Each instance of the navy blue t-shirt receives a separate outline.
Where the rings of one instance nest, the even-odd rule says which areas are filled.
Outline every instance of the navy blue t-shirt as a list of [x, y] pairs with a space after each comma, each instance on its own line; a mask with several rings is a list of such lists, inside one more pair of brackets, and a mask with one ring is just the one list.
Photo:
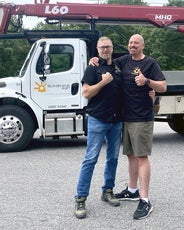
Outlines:
[[160, 81], [165, 80], [165, 78], [156, 60], [151, 57], [146, 56], [141, 60], [133, 60], [130, 54], [123, 56], [114, 60], [121, 70], [123, 82], [123, 93], [124, 107], [123, 109], [124, 113], [123, 117], [124, 121], [131, 122], [135, 122], [150, 121], [154, 120], [153, 109], [153, 103], [151, 98], [149, 95], [149, 91], [153, 89], [147, 86], [137, 86], [135, 82], [135, 78], [138, 74], [139, 68], [145, 77], [156, 81]]
[[92, 85], [96, 84], [102, 80], [102, 74], [106, 74], [104, 73], [109, 72], [113, 75], [113, 80], [99, 91], [99, 93], [90, 99], [89, 98], [88, 104], [86, 108], [86, 112], [90, 115], [102, 121], [112, 123], [122, 121], [122, 79], [120, 70], [116, 68], [115, 64], [113, 63], [109, 66], [106, 61], [107, 60], [101, 59], [99, 61], [100, 66], [95, 66], [89, 65], [86, 69], [82, 80], [82, 84], [87, 83], [85, 84]]

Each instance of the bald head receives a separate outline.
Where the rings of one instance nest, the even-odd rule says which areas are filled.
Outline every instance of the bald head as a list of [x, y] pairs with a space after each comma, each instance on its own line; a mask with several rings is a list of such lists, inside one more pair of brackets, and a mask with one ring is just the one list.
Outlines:
[[131, 36], [129, 40], [128, 47], [129, 52], [132, 56], [133, 59], [138, 60], [143, 59], [145, 55], [144, 56], [143, 51], [145, 46], [144, 39], [140, 34], [135, 34]]
[[144, 38], [139, 34], [135, 34], [131, 36], [129, 42], [131, 40], [135, 40], [142, 44], [144, 44]]

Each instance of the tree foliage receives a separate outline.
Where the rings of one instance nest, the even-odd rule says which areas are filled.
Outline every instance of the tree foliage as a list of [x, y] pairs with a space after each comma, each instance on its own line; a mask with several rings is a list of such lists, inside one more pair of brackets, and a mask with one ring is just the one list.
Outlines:
[[[30, 45], [26, 39], [22, 39], [10, 40], [6, 39], [8, 40], [0, 40], [0, 78], [9, 76], [13, 76], [18, 75], [19, 71], [21, 68], [27, 54], [30, 48]], [[16, 27], [18, 21], [17, 20], [13, 15], [12, 19], [12, 22], [9, 27], [8, 29], [11, 31], [17, 31], [14, 29], [18, 29], [18, 26]], [[18, 33], [22, 33], [22, 29], [18, 30]]]
[[168, 2], [167, 6], [174, 6], [183, 7], [184, 5], [184, 0], [168, 0]]
[[0, 78], [9, 76], [13, 76], [18, 75], [19, 70], [20, 70], [23, 63], [28, 52], [30, 48], [30, 46], [27, 40], [0, 40]]

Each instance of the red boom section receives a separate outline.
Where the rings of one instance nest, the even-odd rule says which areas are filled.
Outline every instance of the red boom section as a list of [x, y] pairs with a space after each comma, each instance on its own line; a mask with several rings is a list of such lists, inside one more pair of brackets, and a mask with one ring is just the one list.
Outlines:
[[16, 5], [16, 8], [10, 4], [4, 3], [0, 3], [0, 33], [6, 33], [7, 28], [9, 24], [10, 17], [13, 15], [19, 15], [32, 16], [43, 17], [47, 19], [54, 20], [60, 20], [64, 22], [70, 22], [74, 23], [79, 21], [83, 23], [88, 22], [92, 19], [94, 19], [95, 23], [112, 24], [154, 24], [155, 26], [162, 27], [168, 26], [174, 24], [179, 31], [184, 33], [183, 28], [178, 25], [184, 24], [184, 7], [178, 7], [144, 6], [109, 4], [93, 4], [71, 3], [61, 3], [53, 4], [45, 3], [48, 1], [43, 1], [44, 3], [26, 4], [22, 5]]
[[0, 2], [0, 33], [6, 33], [11, 17], [11, 14], [12, 6], [8, 5], [4, 4], [6, 5], [2, 5]]

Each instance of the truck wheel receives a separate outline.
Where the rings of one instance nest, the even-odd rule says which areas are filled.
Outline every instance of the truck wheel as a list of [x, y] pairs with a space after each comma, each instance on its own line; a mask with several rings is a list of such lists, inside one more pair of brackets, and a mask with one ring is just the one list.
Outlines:
[[180, 134], [184, 135], [184, 114], [171, 114], [173, 115], [168, 115], [168, 117], [170, 120], [168, 123], [171, 129], [176, 132]]
[[34, 123], [32, 118], [28, 112], [21, 108], [17, 106], [13, 105], [3, 105], [5, 106], [0, 106], [0, 152], [12, 152], [21, 151], [27, 147], [27, 146], [30, 142], [34, 134], [35, 130]]

